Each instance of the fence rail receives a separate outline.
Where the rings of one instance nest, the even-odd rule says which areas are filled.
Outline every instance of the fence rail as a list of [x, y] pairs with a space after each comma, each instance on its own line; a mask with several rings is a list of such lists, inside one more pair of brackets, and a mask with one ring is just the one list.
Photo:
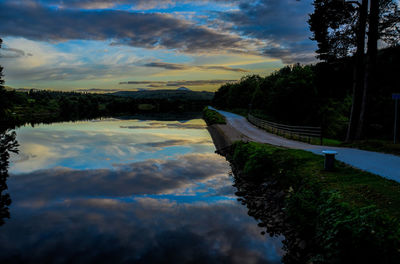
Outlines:
[[320, 144], [322, 145], [322, 127], [302, 126], [293, 126], [272, 122], [257, 118], [250, 114], [249, 113], [248, 119], [251, 123], [258, 127], [262, 128], [272, 133], [294, 139], [304, 140], [310, 143], [312, 138], [316, 138], [320, 139]]

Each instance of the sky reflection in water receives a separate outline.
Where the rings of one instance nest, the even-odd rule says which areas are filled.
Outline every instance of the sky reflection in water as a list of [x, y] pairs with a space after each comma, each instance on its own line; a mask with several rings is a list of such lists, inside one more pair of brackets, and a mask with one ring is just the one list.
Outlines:
[[236, 201], [229, 172], [229, 165], [224, 158], [214, 154], [214, 146], [202, 120], [198, 119], [185, 122], [171, 121], [148, 121], [107, 119], [94, 121], [23, 127], [17, 130], [18, 140], [20, 144], [20, 155], [13, 158], [8, 182], [9, 190], [13, 202], [10, 208], [11, 218], [0, 229], [0, 260], [12, 262], [36, 263], [45, 261], [62, 263], [280, 263], [280, 239], [261, 236], [256, 221], [246, 214], [246, 209]]

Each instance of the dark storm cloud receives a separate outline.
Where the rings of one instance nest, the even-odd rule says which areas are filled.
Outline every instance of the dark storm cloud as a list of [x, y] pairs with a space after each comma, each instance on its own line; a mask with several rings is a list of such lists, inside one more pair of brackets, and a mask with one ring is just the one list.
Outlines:
[[312, 13], [313, 9], [310, 0], [294, 1], [296, 0], [261, 0], [259, 1], [244, 1], [239, 5], [240, 11], [227, 12], [220, 14], [220, 19], [233, 23], [230, 29], [239, 32], [243, 35], [265, 41], [266, 45], [263, 53], [269, 57], [282, 59], [283, 63], [290, 63], [299, 62], [306, 63], [314, 60], [316, 46], [309, 38], [311, 35], [307, 22], [309, 13]]
[[163, 68], [169, 70], [188, 70], [192, 69], [207, 70], [220, 70], [238, 72], [248, 72], [250, 71], [244, 69], [238, 68], [234, 68], [223, 66], [194, 66], [182, 64], [169, 63], [163, 62], [151, 62], [143, 65], [146, 67], [150, 67]]
[[121, 82], [118, 84], [123, 85], [137, 85], [148, 84], [148, 86], [153, 85], [155, 85], [155, 87], [160, 87], [163, 85], [170, 87], [173, 86], [196, 86], [209, 85], [213, 85], [224, 84], [230, 82], [235, 82], [238, 80], [195, 80], [189, 81], [185, 80], [181, 80], [179, 81], [135, 81]]
[[34, 4], [28, 5], [10, 2], [1, 2], [0, 7], [0, 16], [3, 20], [0, 24], [0, 35], [5, 36], [24, 37], [28, 39], [43, 41], [86, 40], [112, 40], [119, 45], [127, 45], [151, 49], [158, 48], [174, 49], [188, 53], [218, 51], [224, 50], [226, 51], [241, 52], [245, 51], [245, 42], [239, 37], [228, 34], [223, 34], [208, 28], [196, 25], [187, 21], [178, 19], [166, 14], [154, 13], [140, 13], [110, 10], [96, 11], [88, 11], [64, 9], [53, 9]]

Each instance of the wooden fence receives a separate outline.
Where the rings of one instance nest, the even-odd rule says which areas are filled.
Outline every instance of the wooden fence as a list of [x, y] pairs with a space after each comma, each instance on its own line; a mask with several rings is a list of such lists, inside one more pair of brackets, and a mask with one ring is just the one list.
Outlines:
[[302, 126], [293, 126], [276, 123], [257, 118], [250, 114], [249, 113], [248, 118], [249, 122], [256, 126], [266, 130], [266, 131], [288, 138], [295, 139], [303, 141], [308, 141], [306, 142], [311, 143], [311, 139], [319, 139], [321, 146], [322, 144], [322, 127]]

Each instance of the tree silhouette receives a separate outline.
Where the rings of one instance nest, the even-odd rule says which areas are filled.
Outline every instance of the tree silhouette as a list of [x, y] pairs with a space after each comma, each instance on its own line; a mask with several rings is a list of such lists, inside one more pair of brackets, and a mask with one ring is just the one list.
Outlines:
[[[390, 45], [399, 45], [400, 30], [399, 23], [400, 23], [398, 6], [394, 0], [363, 0], [360, 2], [356, 1], [324, 0], [314, 0], [315, 11], [310, 16], [309, 22], [311, 31], [313, 32], [313, 40], [317, 40], [318, 46], [317, 54], [319, 58], [328, 62], [344, 57], [354, 55], [353, 94], [351, 111], [346, 140], [360, 139], [363, 134], [364, 122], [366, 116], [369, 90], [372, 89], [375, 83], [375, 76], [377, 52], [377, 45], [379, 38]], [[367, 52], [367, 56], [365, 56], [365, 44], [366, 36], [368, 37]]]
[[14, 131], [12, 132], [3, 129], [3, 131], [0, 131], [0, 225], [4, 225], [4, 218], [10, 218], [9, 207], [10, 203], [11, 205], [11, 201], [10, 194], [6, 193], [7, 187], [6, 181], [8, 177], [8, 170], [9, 164], [10, 152], [18, 153], [18, 143], [16, 140], [16, 134]]
[[[3, 68], [0, 64], [0, 121], [4, 120], [6, 115], [6, 95], [5, 97], [6, 92], [4, 86], [3, 73], [2, 75], [3, 69]], [[2, 45], [2, 40], [0, 37], [0, 50]]]

